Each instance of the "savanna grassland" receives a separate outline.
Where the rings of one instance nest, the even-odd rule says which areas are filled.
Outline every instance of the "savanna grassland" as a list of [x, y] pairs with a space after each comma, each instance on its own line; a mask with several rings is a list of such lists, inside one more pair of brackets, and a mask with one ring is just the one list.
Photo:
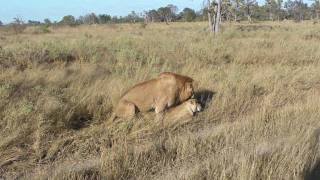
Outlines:
[[[319, 179], [320, 155], [320, 25], [309, 22], [298, 23], [288, 22], [266, 22], [253, 24], [223, 24], [223, 30], [218, 37], [209, 36], [206, 30], [206, 23], [192, 23], [152, 24], [145, 27], [139, 24], [106, 25], [50, 28], [50, 32], [40, 34], [35, 27], [29, 27], [21, 34], [14, 34], [0, 29], [0, 178], [16, 179], [224, 179], [251, 180], [258, 179]], [[187, 123], [172, 127], [155, 125], [155, 117], [140, 115], [131, 120], [119, 119], [112, 123], [108, 120], [121, 94], [134, 84], [155, 77], [162, 71], [170, 71], [191, 76], [196, 80], [196, 95], [206, 108]]]

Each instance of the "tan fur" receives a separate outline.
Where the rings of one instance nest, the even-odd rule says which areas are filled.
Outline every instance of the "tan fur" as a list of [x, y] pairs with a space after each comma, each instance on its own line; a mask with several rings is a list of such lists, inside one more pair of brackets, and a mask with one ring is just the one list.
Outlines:
[[195, 113], [201, 111], [201, 106], [197, 101], [196, 99], [189, 99], [189, 100], [171, 109], [166, 113], [165, 118], [165, 124], [171, 124], [179, 120], [183, 120], [183, 118], [188, 118], [194, 116]]
[[193, 87], [192, 85], [193, 79], [189, 77], [180, 75], [173, 73], [161, 73], [157, 78], [144, 82], [138, 84], [129, 89], [120, 99], [118, 104], [115, 109], [115, 115], [113, 119], [116, 117], [131, 117], [135, 115], [138, 111], [142, 112], [146, 112], [152, 109], [154, 109], [157, 114], [162, 113], [165, 109], [185, 101], [190, 98], [193, 94]]
[[180, 89], [179, 101], [180, 103], [185, 101], [189, 99], [191, 97], [189, 93], [192, 91], [192, 96], [193, 94], [193, 84], [194, 80], [191, 78], [187, 76], [183, 76], [175, 73], [169, 72], [162, 72], [158, 77], [159, 79], [164, 78], [173, 79], [176, 83], [177, 85]]

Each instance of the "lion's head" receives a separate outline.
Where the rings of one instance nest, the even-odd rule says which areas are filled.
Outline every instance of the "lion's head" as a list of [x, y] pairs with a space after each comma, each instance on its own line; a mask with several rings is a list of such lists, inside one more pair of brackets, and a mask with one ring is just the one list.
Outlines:
[[190, 77], [177, 74], [170, 72], [163, 72], [157, 77], [162, 78], [170, 78], [175, 79], [176, 82], [179, 89], [179, 102], [183, 102], [189, 99], [193, 96], [194, 92], [193, 83], [195, 81], [191, 78]]

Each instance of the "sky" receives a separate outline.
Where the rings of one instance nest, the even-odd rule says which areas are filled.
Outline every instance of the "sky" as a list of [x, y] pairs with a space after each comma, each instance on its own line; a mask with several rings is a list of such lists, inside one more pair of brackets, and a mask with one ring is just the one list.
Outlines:
[[145, 10], [154, 9], [171, 4], [177, 5], [180, 11], [187, 6], [196, 10], [201, 10], [203, 0], [0, 0], [0, 20], [4, 23], [8, 23], [12, 21], [14, 17], [20, 17], [25, 21], [30, 20], [43, 21], [46, 17], [53, 21], [57, 21], [61, 20], [63, 16], [68, 15], [72, 15], [76, 17], [87, 14], [93, 12], [97, 14], [107, 14], [120, 16], [124, 16], [130, 13], [131, 11], [142, 12]]

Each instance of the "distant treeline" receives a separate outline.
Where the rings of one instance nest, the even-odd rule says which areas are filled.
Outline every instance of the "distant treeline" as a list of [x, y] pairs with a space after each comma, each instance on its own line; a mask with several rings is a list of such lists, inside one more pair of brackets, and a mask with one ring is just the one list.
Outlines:
[[[320, 0], [313, 0], [313, 3], [309, 5], [301, 0], [289, 0], [285, 2], [282, 0], [266, 0], [265, 4], [259, 5], [256, 0], [222, 0], [221, 15], [221, 21], [235, 21], [248, 20], [250, 21], [255, 20], [259, 21], [264, 20], [283, 20], [285, 19], [298, 21], [314, 19], [319, 19], [320, 11]], [[50, 19], [46, 19], [42, 22], [38, 21], [29, 20], [25, 22], [20, 18], [14, 18], [14, 20], [11, 24], [40, 25], [66, 25], [75, 26], [83, 24], [97, 24], [120, 23], [131, 23], [142, 22], [146, 23], [153, 22], [183, 22], [202, 21], [206, 21], [208, 17], [208, 8], [206, 7], [199, 11], [189, 8], [185, 8], [180, 11], [177, 6], [171, 4], [157, 9], [148, 10], [141, 13], [137, 13], [133, 11], [126, 16], [113, 16], [106, 14], [101, 14], [97, 15], [93, 13], [78, 17], [77, 18], [71, 15], [66, 15], [59, 21], [52, 22]], [[0, 20], [0, 26], [4, 24]]]

